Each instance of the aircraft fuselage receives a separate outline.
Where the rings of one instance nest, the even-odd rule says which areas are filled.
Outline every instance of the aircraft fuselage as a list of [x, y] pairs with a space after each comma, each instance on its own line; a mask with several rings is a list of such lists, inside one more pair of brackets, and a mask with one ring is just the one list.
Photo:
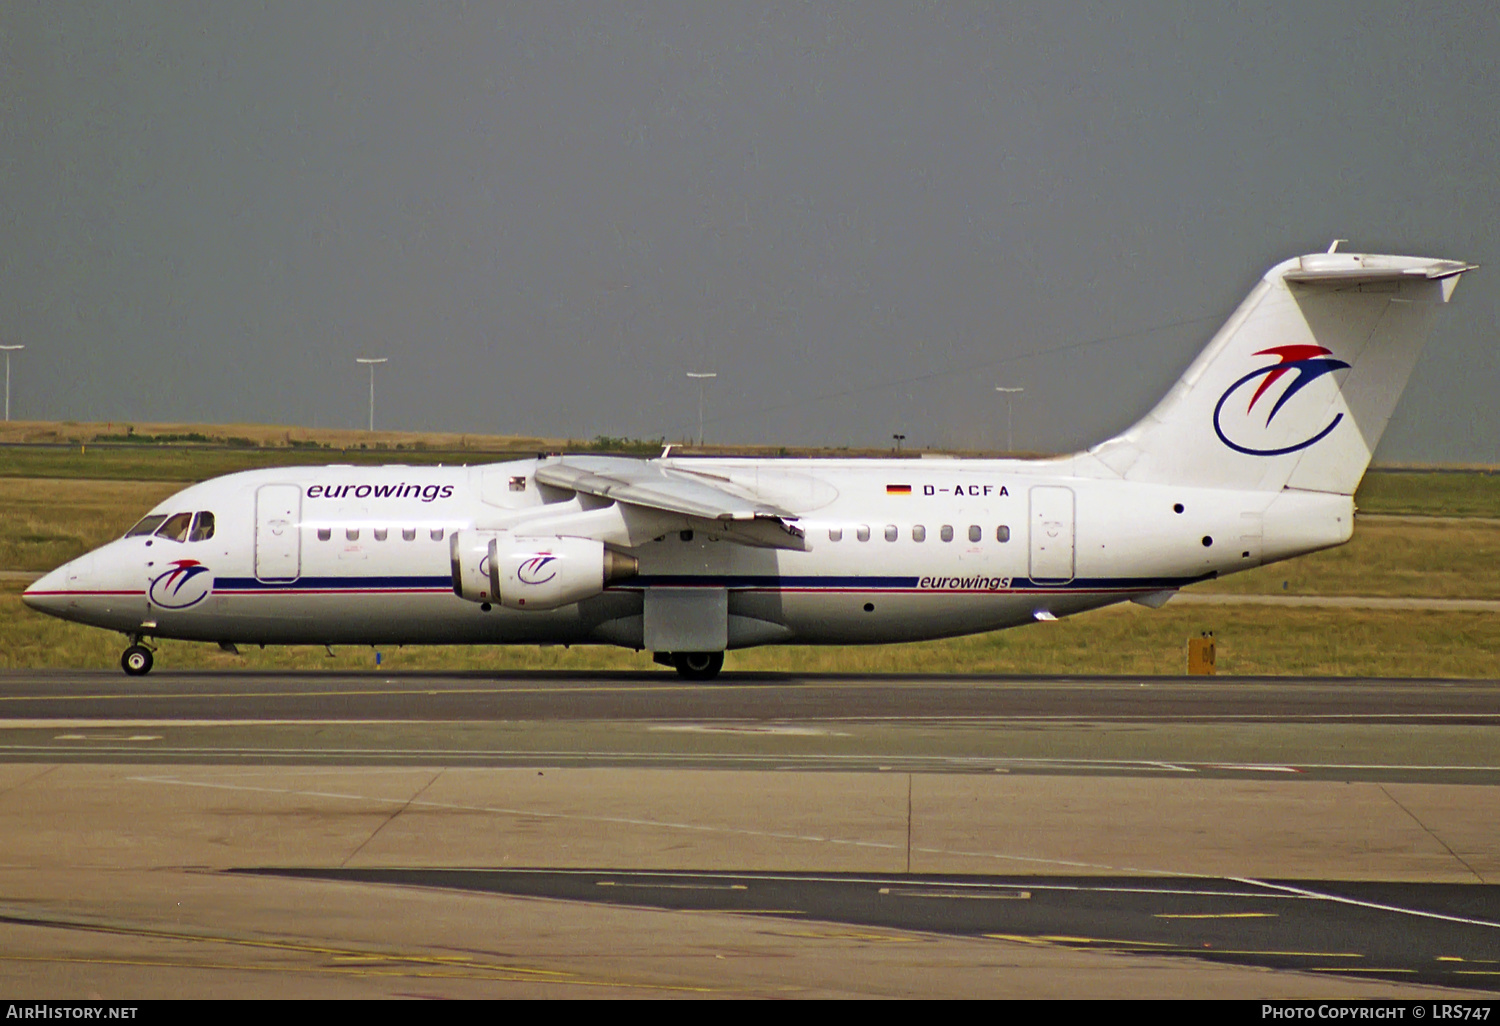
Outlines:
[[[149, 534], [122, 538], [54, 571], [25, 593], [31, 606], [86, 624], [161, 638], [260, 644], [604, 643], [643, 648], [642, 593], [652, 587], [727, 592], [727, 648], [778, 642], [813, 644], [914, 641], [992, 630], [1135, 599], [1153, 604], [1187, 584], [1346, 541], [1353, 523], [1349, 496], [1198, 488], [1070, 477], [1066, 461], [879, 460], [831, 461], [677, 459], [680, 467], [733, 480], [750, 477], [798, 514], [806, 551], [738, 545], [686, 521], [633, 548], [639, 573], [577, 603], [550, 610], [516, 610], [455, 595], [449, 549], [453, 532], [512, 527], [588, 505], [535, 482], [536, 459], [476, 467], [302, 467], [243, 472], [192, 486], [155, 507], [156, 515], [212, 513], [213, 536], [200, 541]], [[281, 524], [267, 503], [286, 504]]]

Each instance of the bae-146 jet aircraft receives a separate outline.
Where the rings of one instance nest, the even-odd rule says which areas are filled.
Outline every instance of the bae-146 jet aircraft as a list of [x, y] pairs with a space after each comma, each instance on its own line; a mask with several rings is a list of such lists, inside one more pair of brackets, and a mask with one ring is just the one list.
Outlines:
[[1336, 252], [1296, 257], [1271, 268], [1159, 405], [1126, 432], [1079, 453], [1047, 459], [783, 459], [557, 456], [472, 467], [304, 467], [247, 471], [193, 485], [159, 504], [124, 536], [57, 569], [24, 591], [25, 603], [50, 615], [123, 632], [131, 640], [120, 661], [127, 674], [146, 674], [154, 663], [150, 639], [171, 638], [235, 644], [609, 644], [650, 651], [689, 680], [713, 678], [729, 649], [768, 644], [888, 643], [962, 635], [1052, 619], [1127, 600], [1158, 608], [1183, 586], [1347, 542], [1352, 533], [1355, 491], [1434, 321], [1468, 264], [1448, 260]]

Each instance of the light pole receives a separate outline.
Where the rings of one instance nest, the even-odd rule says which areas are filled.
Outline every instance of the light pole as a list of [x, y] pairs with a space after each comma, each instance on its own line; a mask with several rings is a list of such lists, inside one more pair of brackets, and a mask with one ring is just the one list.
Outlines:
[[10, 419], [10, 356], [11, 352], [24, 349], [25, 345], [0, 345], [0, 351], [4, 351], [6, 355], [5, 418], [8, 423]]
[[1002, 387], [996, 386], [996, 392], [1006, 394], [1007, 408], [1007, 454], [1014, 453], [1012, 427], [1012, 395], [1025, 392], [1023, 387]]
[[906, 435], [902, 433], [896, 433], [891, 436], [895, 442], [895, 451], [899, 454], [901, 450], [901, 443], [906, 439]]
[[357, 363], [369, 365], [370, 376], [369, 397], [369, 431], [373, 433], [374, 389], [374, 377], [375, 365], [388, 362], [388, 358], [356, 358]]
[[705, 383], [706, 379], [713, 379], [717, 377], [716, 372], [687, 372], [686, 376], [691, 379], [696, 379], [699, 383], [699, 403], [698, 408], [699, 430], [697, 443], [700, 448], [703, 444], [704, 406]]

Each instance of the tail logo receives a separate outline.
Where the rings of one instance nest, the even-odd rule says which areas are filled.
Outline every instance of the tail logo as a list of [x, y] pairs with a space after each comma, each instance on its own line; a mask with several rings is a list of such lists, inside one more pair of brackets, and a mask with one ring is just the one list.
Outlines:
[[[1298, 425], [1298, 414], [1314, 414], [1327, 406], [1309, 394], [1291, 408], [1292, 412], [1280, 422], [1272, 424], [1294, 398], [1316, 380], [1351, 365], [1333, 357], [1330, 350], [1310, 343], [1274, 347], [1260, 351], [1254, 355], [1277, 357], [1277, 362], [1250, 372], [1226, 389], [1214, 409], [1213, 424], [1219, 438], [1227, 447], [1244, 454], [1258, 456], [1279, 456], [1308, 448], [1330, 434], [1342, 420], [1343, 412], [1336, 413], [1318, 430], [1308, 431], [1305, 416]], [[1271, 394], [1278, 382], [1292, 373], [1296, 374], [1274, 400]], [[1245, 401], [1244, 412], [1239, 413], [1239, 401]]]
[[211, 593], [213, 579], [208, 567], [193, 559], [178, 559], [170, 564], [172, 568], [154, 578], [149, 587], [150, 602], [161, 609], [186, 609], [199, 603]]

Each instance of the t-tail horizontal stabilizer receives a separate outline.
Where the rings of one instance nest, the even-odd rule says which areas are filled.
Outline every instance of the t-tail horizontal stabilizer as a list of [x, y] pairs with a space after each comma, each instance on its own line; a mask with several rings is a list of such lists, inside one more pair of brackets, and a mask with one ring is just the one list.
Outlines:
[[1332, 252], [1295, 257], [1271, 269], [1156, 408], [1126, 432], [1093, 448], [1089, 453], [1112, 472], [1127, 480], [1275, 491], [1287, 488], [1352, 495], [1367, 467], [1440, 308], [1471, 264], [1430, 258]]

